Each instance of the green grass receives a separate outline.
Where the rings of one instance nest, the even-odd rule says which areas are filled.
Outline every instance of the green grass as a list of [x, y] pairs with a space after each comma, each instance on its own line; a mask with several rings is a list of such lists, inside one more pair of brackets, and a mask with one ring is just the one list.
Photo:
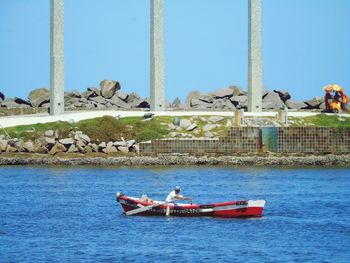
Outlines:
[[[85, 120], [72, 124], [65, 122], [55, 122], [42, 124], [28, 125], [23, 125], [4, 129], [13, 138], [17, 138], [27, 140], [34, 140], [43, 136], [44, 131], [49, 130], [57, 130], [60, 138], [65, 138], [70, 136], [72, 132], [79, 130], [88, 135], [94, 142], [98, 143], [104, 141], [114, 141], [121, 140], [122, 136], [126, 140], [134, 139], [138, 142], [169, 137], [170, 130], [168, 128], [168, 124], [172, 122], [173, 118], [168, 116], [156, 117], [148, 121], [143, 121], [143, 117], [126, 117], [118, 120], [110, 116], [103, 116], [103, 117]], [[288, 118], [292, 121], [291, 126], [295, 126], [300, 127], [304, 126], [321, 127], [350, 127], [350, 118], [346, 118], [342, 117], [340, 122], [339, 116], [333, 115], [320, 114], [315, 116], [299, 118], [293, 117]], [[227, 119], [232, 121], [232, 117], [224, 117], [225, 120], [218, 123], [221, 126], [210, 131], [215, 133], [215, 136], [225, 136], [228, 129], [226, 126]], [[181, 119], [192, 119], [192, 123], [196, 122], [198, 127], [202, 131], [195, 137], [200, 137], [204, 136], [203, 126], [209, 123], [201, 121], [201, 115], [197, 118], [188, 116]], [[195, 134], [183, 129], [179, 132], [184, 133]], [[4, 130], [0, 128], [0, 134], [6, 134]], [[211, 116], [202, 116], [207, 119]]]
[[0, 134], [6, 135], [7, 132], [12, 138], [19, 138], [27, 140], [34, 140], [43, 136], [44, 131], [49, 130], [57, 130], [60, 138], [64, 138], [69, 137], [71, 132], [79, 130], [86, 134], [96, 143], [104, 141], [114, 141], [121, 140], [122, 136], [126, 140], [134, 139], [138, 142], [159, 138], [161, 138], [169, 133], [166, 126], [161, 124], [163, 122], [170, 122], [172, 117], [157, 117], [149, 121], [142, 121], [143, 117], [128, 117], [118, 120], [110, 116], [103, 116], [103, 117], [85, 120], [78, 122], [73, 125], [67, 122], [55, 122], [42, 124], [26, 125], [6, 128], [6, 132], [0, 128]]
[[12, 138], [23, 138], [29, 140], [34, 140], [38, 138], [42, 137], [43, 132], [47, 130], [56, 130], [58, 131], [61, 138], [68, 137], [72, 127], [68, 122], [63, 122], [59, 121], [57, 122], [45, 123], [41, 124], [27, 125], [22, 125], [8, 128], [4, 129], [0, 128], [0, 134], [6, 135], [6, 131], [11, 137]]
[[350, 127], [350, 118], [340, 117], [344, 121], [340, 121], [339, 116], [335, 115], [318, 114], [318, 115], [308, 117], [298, 118], [294, 117], [290, 117], [289, 119], [294, 122], [291, 126], [295, 126], [300, 127], [304, 126], [323, 127], [344, 127], [342, 128]]

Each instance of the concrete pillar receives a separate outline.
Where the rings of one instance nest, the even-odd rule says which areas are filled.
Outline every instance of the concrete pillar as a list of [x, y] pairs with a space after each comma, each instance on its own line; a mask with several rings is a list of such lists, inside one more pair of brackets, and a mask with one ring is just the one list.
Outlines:
[[164, 18], [164, 0], [151, 0], [151, 52], [151, 56], [150, 60], [151, 64], [151, 74], [150, 78], [151, 82], [150, 84], [151, 94], [150, 99], [151, 105], [150, 103], [151, 110], [156, 111], [160, 111], [165, 110], [165, 102], [164, 79], [164, 50], [163, 46], [164, 38], [163, 28]]
[[261, 14], [262, 16], [261, 0], [249, 0], [249, 5], [248, 10], [249, 15], [249, 20], [248, 31], [249, 29], [248, 38], [249, 51], [248, 58], [248, 112], [262, 112], [262, 65], [261, 34]]
[[240, 127], [245, 126], [244, 112], [243, 109], [236, 109], [234, 115], [234, 126]]
[[50, 38], [51, 53], [50, 56], [50, 115], [56, 115], [64, 113], [64, 0], [51, 0], [50, 25], [51, 23]]
[[278, 121], [283, 124], [283, 125], [288, 126], [288, 107], [287, 109], [286, 105], [282, 104], [278, 111], [277, 118], [278, 116]]

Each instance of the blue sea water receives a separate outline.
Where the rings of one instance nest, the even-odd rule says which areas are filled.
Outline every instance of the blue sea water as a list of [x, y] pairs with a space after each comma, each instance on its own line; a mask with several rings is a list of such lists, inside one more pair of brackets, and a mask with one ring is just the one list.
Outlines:
[[[321, 168], [307, 169], [204, 167], [179, 167], [167, 169], [151, 168], [55, 167], [0, 167], [0, 262], [350, 262], [350, 168], [329, 169]], [[115, 202], [115, 192], [120, 191], [128, 195], [139, 196], [146, 194], [155, 199], [164, 199], [175, 185], [182, 185], [182, 194], [190, 196], [198, 203], [204, 203], [243, 199], [267, 199], [267, 205], [262, 218], [250, 219], [228, 219], [125, 216], [119, 204]]]

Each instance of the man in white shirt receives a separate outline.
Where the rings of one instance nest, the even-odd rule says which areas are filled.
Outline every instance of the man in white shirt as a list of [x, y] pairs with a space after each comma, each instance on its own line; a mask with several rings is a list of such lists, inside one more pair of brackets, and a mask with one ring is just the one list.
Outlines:
[[169, 194], [166, 199], [166, 202], [171, 203], [175, 203], [177, 199], [178, 200], [190, 200], [192, 204], [192, 198], [186, 197], [179, 194], [181, 190], [182, 189], [178, 186], [176, 186], [174, 190], [171, 192]]

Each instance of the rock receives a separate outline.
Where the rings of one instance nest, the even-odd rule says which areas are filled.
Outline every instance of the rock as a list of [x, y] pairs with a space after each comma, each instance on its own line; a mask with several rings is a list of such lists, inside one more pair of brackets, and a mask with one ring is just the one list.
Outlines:
[[111, 153], [115, 153], [119, 151], [118, 150], [113, 144], [112, 142], [112, 145], [110, 145], [108, 144], [106, 148], [102, 149], [103, 152], [107, 154]]
[[48, 153], [49, 149], [51, 149], [53, 146], [53, 144], [47, 147], [46, 148], [46, 144], [47, 146], [45, 138], [42, 137], [37, 139], [34, 142], [34, 151], [35, 153], [44, 154]]
[[298, 110], [306, 106], [306, 104], [302, 102], [297, 101], [293, 101], [287, 100], [289, 101], [286, 101], [285, 105], [286, 105], [288, 109], [296, 109]]
[[192, 99], [197, 99], [197, 101], [201, 94], [199, 91], [194, 90], [195, 91], [191, 91], [186, 98], [185, 103], [185, 107], [186, 109], [190, 109], [191, 107], [191, 103]]
[[15, 97], [14, 101], [16, 102], [14, 103], [26, 105], [31, 107], [32, 106], [29, 102], [22, 99], [18, 97]]
[[96, 89], [97, 91], [95, 91], [95, 88], [87, 88], [87, 91], [83, 92], [82, 95], [83, 98], [88, 99], [90, 98], [99, 96], [99, 94], [98, 90]]
[[176, 128], [176, 127], [173, 123], [169, 123], [168, 126], [169, 129], [171, 130], [175, 130]]
[[25, 142], [21, 141], [16, 141], [14, 146], [17, 150], [19, 152], [25, 152], [25, 150], [23, 146], [23, 143]]
[[58, 139], [59, 138], [59, 134], [58, 130], [55, 130], [54, 133], [54, 138]]
[[205, 133], [205, 137], [210, 138], [212, 138], [214, 136], [210, 131], [206, 131]]
[[75, 143], [76, 146], [79, 146], [83, 148], [87, 145], [81, 140], [77, 140]]
[[66, 152], [67, 150], [67, 149], [64, 145], [60, 143], [56, 143], [51, 149], [49, 152], [49, 154], [54, 155], [61, 152]]
[[178, 133], [174, 132], [170, 132], [169, 134], [171, 138], [172, 137], [173, 138], [178, 137]]
[[247, 92], [243, 91], [240, 87], [236, 86], [232, 86], [228, 87], [233, 90], [232, 91], [233, 96], [238, 96], [247, 95]]
[[133, 152], [140, 153], [140, 149], [139, 144], [135, 144], [133, 147]]
[[218, 89], [213, 92], [213, 94], [215, 97], [216, 98], [228, 98], [233, 96], [233, 90], [229, 88], [221, 88], [223, 89]]
[[112, 80], [104, 80], [100, 82], [100, 84], [101, 96], [108, 99], [112, 97], [115, 93], [116, 91], [120, 89], [120, 85], [119, 82]]
[[204, 102], [207, 103], [213, 103], [214, 98], [213, 95], [207, 94], [201, 94], [198, 98], [199, 100]]
[[78, 152], [83, 154], [86, 153], [86, 149], [85, 151], [86, 146], [83, 144], [78, 144], [77, 142], [76, 146], [78, 150]]
[[127, 148], [128, 146], [129, 148], [135, 144], [135, 140], [130, 140], [126, 141]]
[[129, 148], [124, 146], [119, 146], [117, 147], [118, 151], [119, 151], [125, 154], [129, 153]]
[[34, 152], [34, 145], [33, 141], [27, 141], [22, 144], [22, 145], [25, 151], [30, 152]]
[[181, 102], [179, 98], [177, 97], [176, 97], [171, 105], [171, 107], [177, 109], [181, 108]]
[[205, 124], [207, 125], [203, 126], [203, 131], [207, 132], [208, 131], [209, 131], [219, 126], [216, 124]]
[[106, 144], [106, 148], [109, 147], [115, 146], [114, 145], [114, 143], [110, 141]]
[[213, 108], [218, 109], [227, 109], [234, 110], [235, 108], [234, 104], [228, 99], [226, 98], [222, 99], [218, 99], [213, 102]]
[[10, 145], [7, 145], [6, 150], [6, 152], [17, 152], [17, 149], [14, 147]]
[[263, 100], [263, 106], [262, 104], [263, 109], [279, 109], [281, 105], [283, 102], [280, 98], [280, 97], [277, 93], [273, 92], [269, 92], [265, 97]]
[[45, 137], [46, 144], [50, 144], [54, 145], [55, 143], [55, 139], [53, 138]]
[[216, 122], [220, 122], [226, 119], [220, 116], [212, 116], [214, 117], [210, 117], [208, 120], [208, 121], [216, 123]]
[[5, 140], [1, 139], [0, 142], [0, 152], [3, 151], [1, 152], [5, 152], [8, 144], [7, 140]]
[[320, 104], [319, 109], [323, 110], [326, 110], [326, 106], [324, 101]]
[[190, 126], [188, 126], [186, 130], [188, 131], [192, 131], [197, 128], [197, 124], [195, 123], [191, 124]]
[[13, 146], [11, 147], [15, 147], [16, 143], [20, 142], [19, 141], [17, 138], [13, 138], [9, 140], [8, 141], [8, 145]]
[[145, 113], [143, 116], [144, 119], [148, 119], [153, 118], [154, 114], [155, 113], [147, 112], [149, 113]]
[[141, 100], [137, 105], [136, 103], [136, 108], [150, 108], [150, 104], [148, 100], [146, 98], [145, 100]]
[[95, 96], [97, 97], [90, 97], [89, 100], [92, 101], [93, 101], [99, 104], [104, 105], [108, 102], [106, 99], [100, 96]]
[[86, 153], [89, 153], [93, 152], [92, 146], [91, 148], [88, 144], [87, 147], [86, 145], [84, 149]]
[[94, 87], [89, 87], [88, 86], [87, 91], [92, 91], [96, 93], [98, 97], [99, 95], [100, 97], [100, 90], [99, 92], [98, 88]]
[[52, 130], [47, 130], [44, 132], [44, 136], [47, 137], [53, 138], [54, 136], [54, 131]]
[[77, 133], [77, 131], [74, 138], [75, 140], [79, 140], [81, 141], [85, 144], [87, 144], [91, 142], [91, 140], [89, 136], [81, 133]]
[[5, 100], [5, 96], [0, 90], [0, 101], [3, 100]]
[[50, 93], [48, 89], [46, 88], [40, 88], [31, 91], [28, 96], [28, 98], [30, 102], [33, 107], [40, 107], [45, 103], [49, 103], [50, 101]]
[[280, 90], [272, 90], [279, 95], [281, 100], [284, 102], [285, 102], [291, 98], [291, 96], [288, 91], [284, 90], [278, 91]]
[[244, 96], [234, 96], [230, 98], [230, 100], [236, 108], [239, 104], [242, 107], [247, 107], [247, 104], [248, 100], [247, 96], [243, 95]]
[[141, 99], [141, 98], [137, 93], [133, 92], [128, 96], [127, 101], [129, 103], [131, 103], [135, 101], [140, 101]]
[[18, 104], [13, 100], [9, 98], [6, 98], [5, 100], [1, 102], [1, 106], [3, 107], [10, 108], [28, 108], [31, 106], [24, 104]]
[[68, 148], [67, 152], [70, 153], [78, 152], [78, 148], [73, 144]]
[[127, 146], [126, 142], [124, 141], [116, 141], [112, 144], [115, 144], [113, 145], [117, 147], [122, 146]]
[[262, 98], [264, 98], [268, 95], [269, 91], [264, 85], [262, 88]]
[[120, 99], [125, 102], [127, 101], [129, 95], [126, 93], [118, 91], [119, 92], [116, 92], [115, 96], [116, 96]]
[[40, 107], [45, 108], [49, 108], [50, 106], [50, 102], [45, 102], [47, 103], [43, 103]]
[[198, 129], [197, 129], [193, 131], [193, 134], [198, 135], [200, 134], [200, 130]]
[[321, 97], [317, 97], [319, 96], [312, 98], [314, 99], [304, 101], [304, 103], [308, 106], [306, 107], [304, 108], [313, 109], [319, 109], [320, 105], [324, 102], [324, 99]]
[[21, 105], [16, 103], [14, 100], [8, 98], [4, 100], [1, 103], [1, 107], [8, 108], [16, 108], [21, 107]]
[[117, 95], [115, 95], [109, 100], [107, 100], [111, 102], [111, 104], [117, 106], [117, 107], [125, 109], [130, 108], [130, 106], [123, 100]]
[[64, 145], [64, 146], [68, 146], [67, 149], [70, 145], [74, 144], [74, 139], [70, 138], [66, 138], [64, 139], [60, 139], [59, 142], [60, 143]]
[[67, 93], [67, 95], [68, 97], [73, 98], [82, 98], [82, 96], [79, 91], [75, 90], [71, 91], [73, 92]]
[[89, 144], [89, 145], [91, 148], [93, 152], [98, 152], [99, 148], [95, 143], [91, 143], [93, 144]]
[[191, 121], [187, 119], [181, 119], [180, 122], [180, 127], [184, 128], [188, 128], [191, 124]]
[[99, 151], [102, 151], [105, 147], [106, 149], [106, 145], [107, 146], [105, 142], [101, 142], [98, 146], [99, 147]]
[[190, 108], [203, 109], [211, 108], [211, 105], [210, 104], [205, 102], [198, 99], [191, 99], [190, 105], [192, 107]]

